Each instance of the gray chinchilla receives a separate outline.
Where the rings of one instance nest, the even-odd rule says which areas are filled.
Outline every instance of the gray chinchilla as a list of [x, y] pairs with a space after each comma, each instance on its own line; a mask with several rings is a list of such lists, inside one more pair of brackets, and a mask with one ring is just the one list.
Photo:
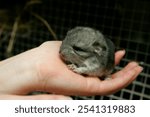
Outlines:
[[75, 72], [83, 75], [94, 76], [100, 77], [107, 76], [111, 73], [114, 67], [115, 49], [115, 47], [111, 40], [105, 37], [100, 31], [87, 27], [75, 27], [75, 28], [68, 31], [66, 36], [64, 40], [63, 39], [62, 44], [60, 48], [60, 55], [63, 61], [67, 64], [69, 68]]

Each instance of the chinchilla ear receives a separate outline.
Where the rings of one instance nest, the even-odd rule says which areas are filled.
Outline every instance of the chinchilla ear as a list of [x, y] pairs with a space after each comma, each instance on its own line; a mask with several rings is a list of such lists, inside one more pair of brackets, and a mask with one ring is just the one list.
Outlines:
[[72, 29], [67, 32], [67, 36], [70, 36], [76, 33], [81, 31], [81, 29], [82, 31], [84, 27], [76, 27]]

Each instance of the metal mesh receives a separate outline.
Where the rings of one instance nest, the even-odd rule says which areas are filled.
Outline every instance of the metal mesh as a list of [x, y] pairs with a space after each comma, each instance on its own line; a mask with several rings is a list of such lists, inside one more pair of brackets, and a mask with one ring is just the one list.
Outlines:
[[[67, 31], [72, 28], [76, 26], [87, 26], [95, 28], [101, 31], [106, 35], [110, 37], [115, 44], [117, 49], [122, 49], [122, 48], [126, 49], [126, 54], [124, 58], [121, 62], [116, 68], [116, 70], [120, 70], [129, 62], [134, 60], [139, 62], [144, 68], [143, 72], [139, 75], [135, 81], [127, 87], [116, 93], [112, 95], [104, 96], [92, 96], [88, 97], [84, 96], [77, 96], [73, 99], [96, 99], [94, 100], [101, 99], [150, 99], [150, 39], [150, 6], [150, 0], [89, 0], [85, 1], [79, 0], [44, 0], [39, 4], [35, 4], [30, 7], [30, 11], [34, 12], [40, 16], [49, 23], [52, 28], [57, 35], [58, 39], [62, 40], [65, 36]], [[51, 34], [43, 23], [28, 11], [25, 11], [22, 15], [20, 22], [26, 26], [22, 28], [16, 32], [16, 38], [13, 49], [12, 54], [13, 55], [20, 53], [28, 49], [35, 47], [48, 40], [54, 40]], [[2, 26], [0, 29], [0, 45], [1, 43], [0, 52], [0, 58], [5, 60], [6, 56], [5, 53], [7, 48], [12, 28], [8, 30], [2, 30]], [[14, 20], [11, 21], [13, 25]]]

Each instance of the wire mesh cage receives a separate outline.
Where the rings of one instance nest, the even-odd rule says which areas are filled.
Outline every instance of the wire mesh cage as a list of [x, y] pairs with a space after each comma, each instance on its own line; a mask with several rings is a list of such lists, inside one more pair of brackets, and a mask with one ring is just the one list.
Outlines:
[[122, 69], [128, 62], [133, 61], [137, 61], [140, 65], [144, 67], [143, 71], [137, 78], [134, 82], [125, 88], [118, 92], [112, 95], [102, 96], [77, 96], [73, 99], [92, 99], [96, 100], [101, 99], [150, 99], [150, 35], [150, 1], [148, 0], [87, 0], [86, 2], [83, 0], [21, 0], [23, 1], [15, 0], [12, 1], [6, 0], [0, 5], [0, 56], [1, 60], [6, 59], [6, 58], [20, 53], [29, 49], [37, 46], [41, 44], [46, 41], [53, 40], [56, 38], [54, 34], [55, 34], [59, 40], [63, 40], [68, 30], [76, 26], [84, 26], [91, 27], [95, 28], [99, 30], [104, 34], [110, 37], [114, 43], [117, 49], [126, 49], [126, 54], [124, 58], [121, 62], [115, 69], [118, 70]]

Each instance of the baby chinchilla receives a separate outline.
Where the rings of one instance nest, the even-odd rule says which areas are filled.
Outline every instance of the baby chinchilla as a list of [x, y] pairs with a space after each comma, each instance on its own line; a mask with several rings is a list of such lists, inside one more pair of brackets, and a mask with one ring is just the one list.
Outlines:
[[90, 76], [104, 77], [110, 74], [112, 71], [114, 67], [114, 57], [115, 49], [114, 45], [111, 40], [105, 37], [102, 33], [97, 30], [87, 27], [75, 27], [75, 28], [68, 31], [66, 36], [64, 40], [63, 39], [62, 44], [60, 48], [60, 55], [63, 61], [67, 64], [70, 69], [77, 73]]

